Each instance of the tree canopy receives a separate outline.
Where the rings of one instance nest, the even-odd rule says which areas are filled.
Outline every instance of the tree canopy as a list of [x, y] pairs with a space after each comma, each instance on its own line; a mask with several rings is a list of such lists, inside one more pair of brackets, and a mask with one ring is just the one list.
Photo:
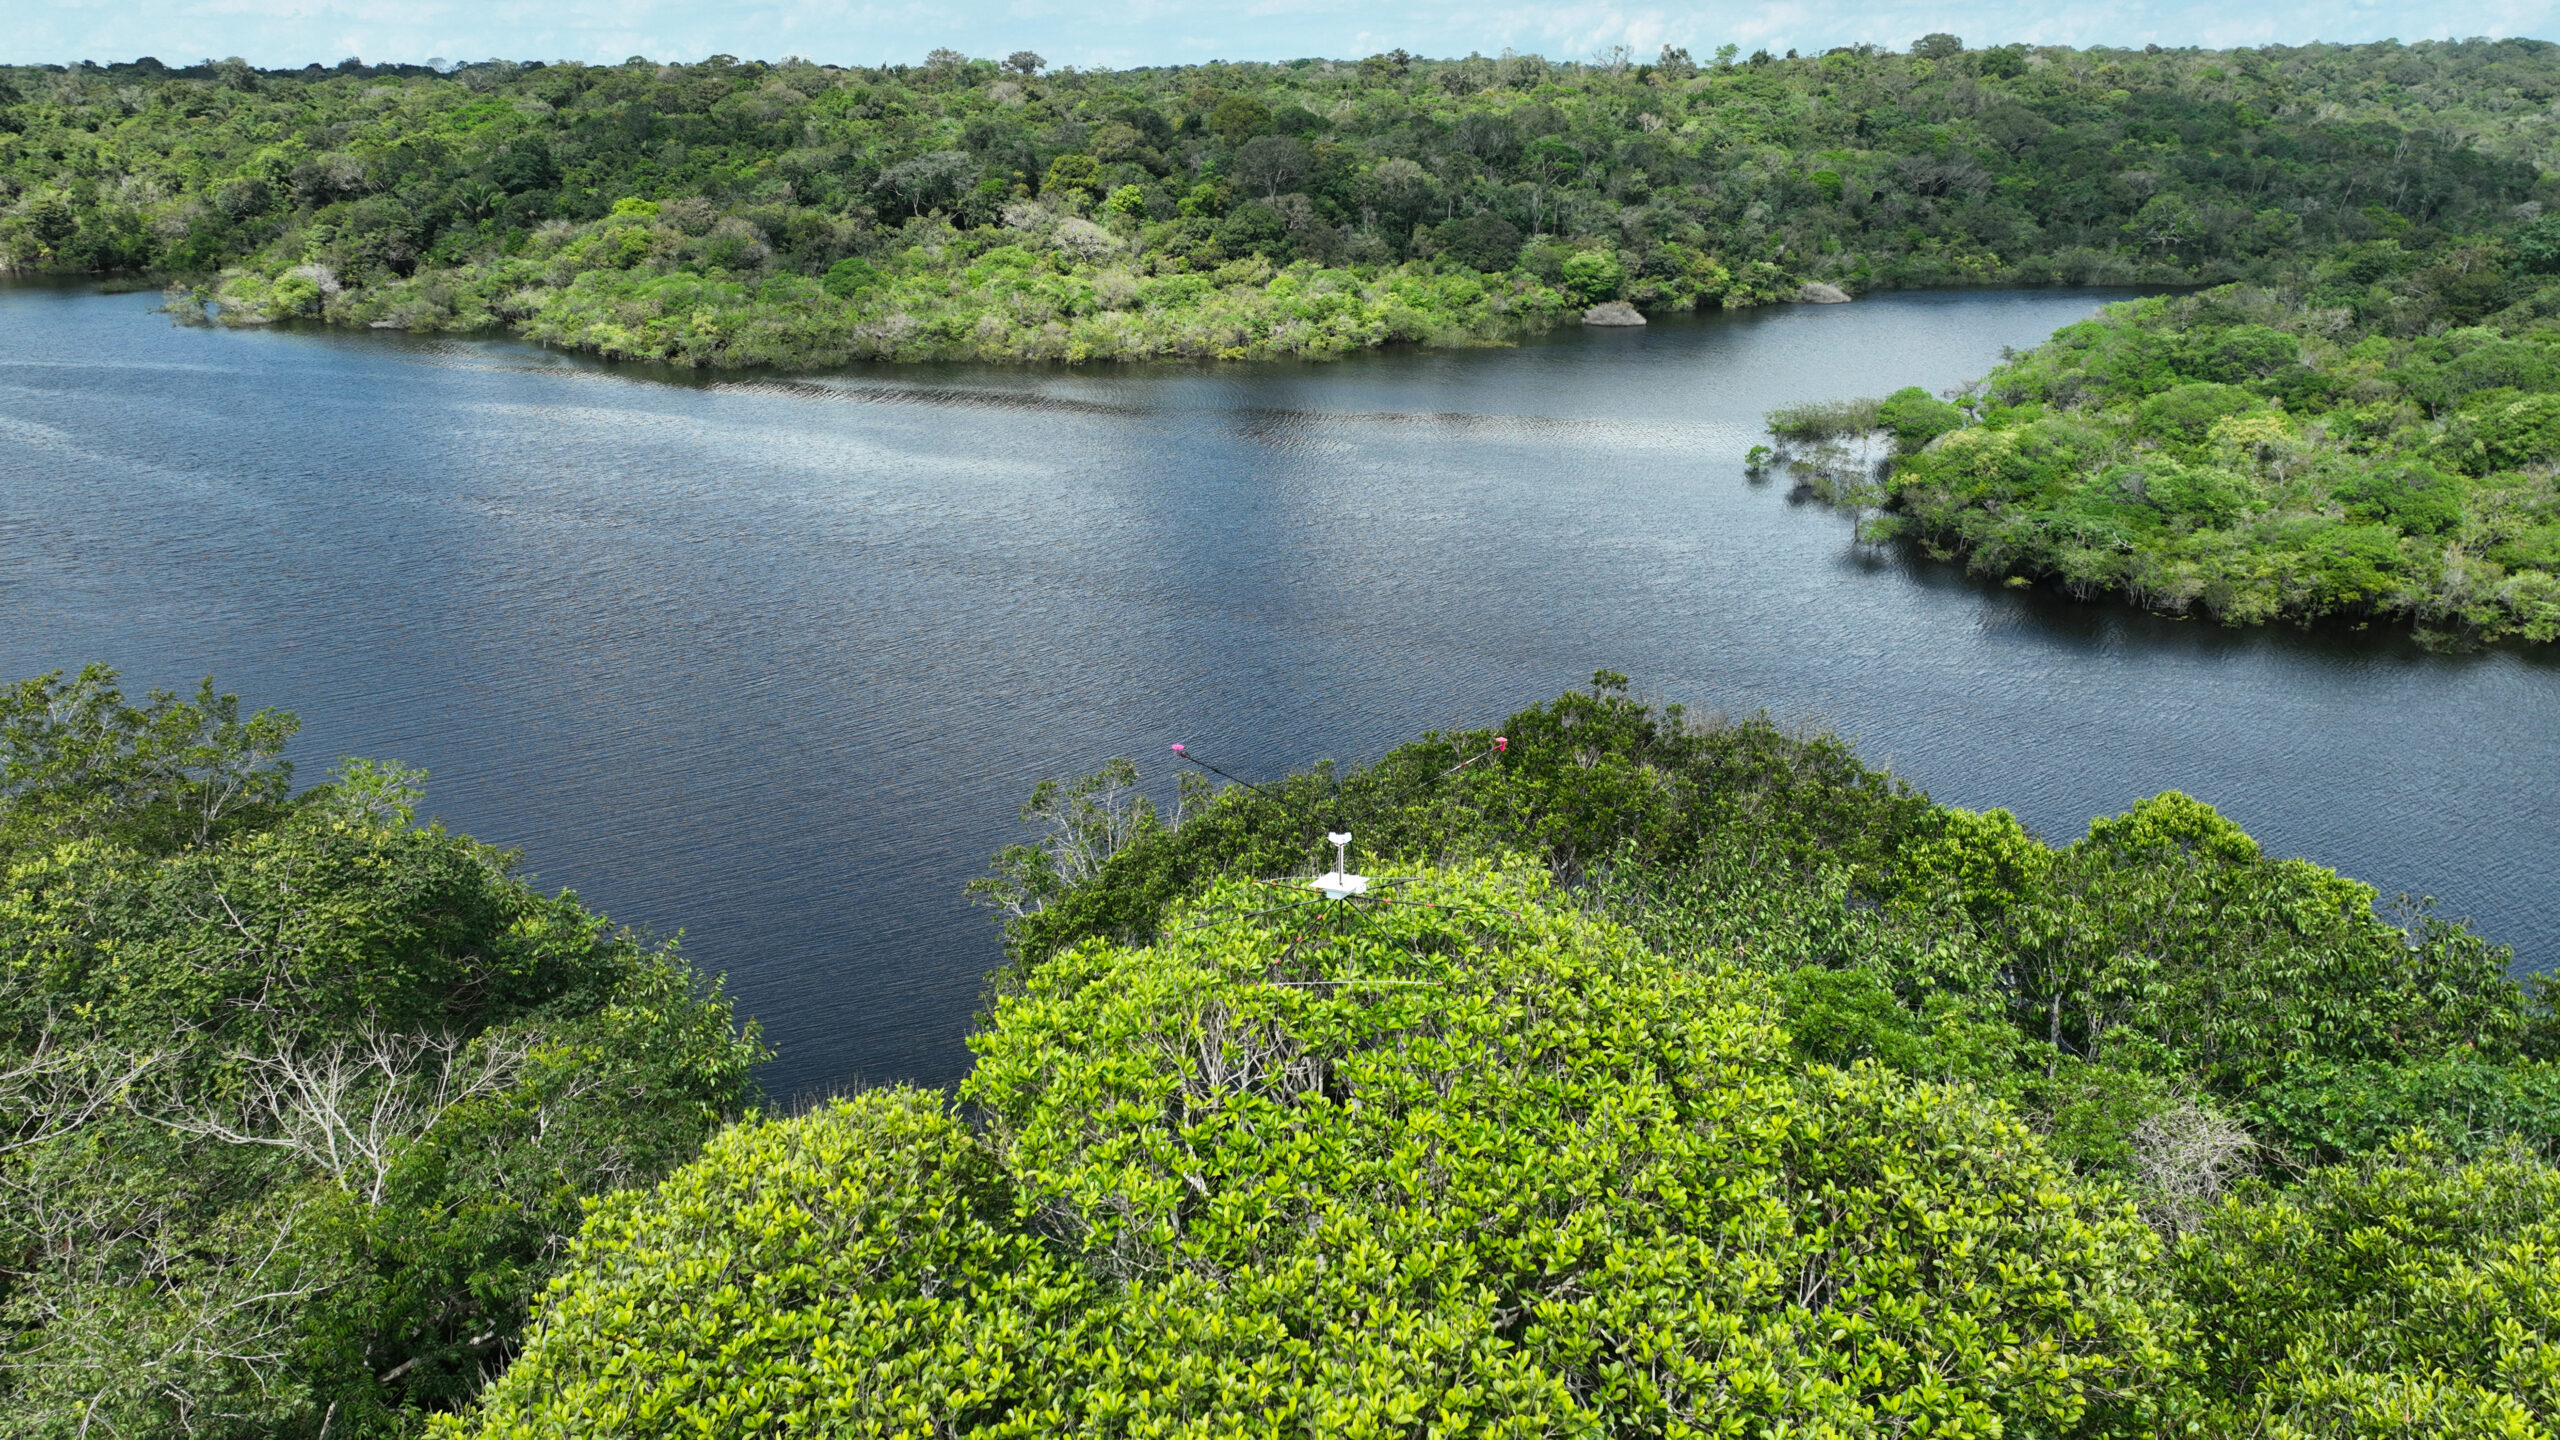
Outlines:
[[1950, 405], [1911, 389], [1828, 425], [1791, 410], [1771, 419], [1794, 443], [1789, 463], [1820, 493], [1865, 504], [1864, 460], [1839, 443], [1841, 433], [1883, 431], [1898, 452], [1882, 492], [1884, 513], [1861, 527], [1867, 540], [1906, 539], [1942, 558], [1962, 556], [1977, 574], [2050, 583], [2084, 599], [2111, 593], [2168, 613], [2204, 613], [2231, 624], [2392, 619], [2437, 645], [2560, 637], [2560, 291], [2522, 259], [2522, 241], [2463, 252], [2464, 301], [2456, 308], [2415, 305], [2393, 283], [2414, 259], [2386, 240], [2359, 254], [2371, 267], [2323, 265], [2300, 287], [2277, 291], [2243, 287], [2119, 304], [2013, 359]]
[[[444, 1436], [1044, 1434], [1881, 1434], [2550, 1436], [2560, 1324], [2550, 1293], [2553, 1017], [2504, 974], [2505, 955], [2418, 907], [2378, 914], [2373, 891], [2308, 862], [2273, 858], [2200, 801], [2164, 794], [2053, 848], [2005, 815], [1939, 807], [1828, 739], [1639, 704], [1609, 675], [1488, 731], [1430, 735], [1367, 765], [1182, 795], [1170, 822], [1136, 794], [1132, 764], [1037, 790], [1023, 812], [1040, 837], [1005, 853], [981, 894], [1004, 909], [1012, 952], [957, 1098], [890, 1089], [721, 1136], [695, 1166], [597, 1212], [520, 1359]], [[1317, 900], [1302, 877], [1344, 826], [1369, 855], [1370, 900]]]
[[[1359, 918], [1268, 919], [1268, 886], [1221, 884], [1145, 951], [1090, 944], [1052, 958], [990, 1018], [962, 1098], [985, 1118], [965, 1128], [936, 1096], [879, 1091], [796, 1121], [733, 1133], [692, 1169], [589, 1226], [529, 1352], [485, 1397], [475, 1435], [817, 1434], [1217, 1434], [1305, 1429], [1321, 1433], [1582, 1434], [1802, 1428], [1843, 1433], [1922, 1423], [1950, 1433], [2153, 1433], [2179, 1321], [2153, 1269], [2157, 1240], [2132, 1217], [2079, 1201], [2020, 1126], [1957, 1095], [1874, 1070], [1791, 1074], [1782, 1038], [1741, 978], [1660, 959], [1623, 930], [1555, 906], [1535, 880], [1477, 871], [1437, 876]], [[689, 1276], [740, 1277], [708, 1291]]]
[[[748, 1114], [755, 1036], [681, 959], [526, 881], [512, 856], [416, 820], [420, 776], [360, 761], [297, 793], [276, 751], [293, 721], [212, 690], [131, 701], [100, 668], [15, 685], [0, 700], [0, 1191], [0, 1434], [449, 1437], [1343, 1433], [1545, 1434], [2552, 1435], [2560, 1325], [2549, 1282], [2560, 1151], [2560, 1021], [2499, 947], [2310, 862], [2272, 856], [2202, 802], [2171, 792], [2053, 846], [2005, 814], [1942, 807], [1825, 736], [1639, 702], [1616, 673], [1504, 721], [1254, 787], [1186, 785], [1160, 815], [1128, 762], [1038, 789], [979, 895], [1005, 913], [1008, 950], [957, 1094], [875, 1089], [783, 1119]], [[1318, 899], [1303, 877], [1347, 826], [1375, 883], [1363, 901]]]
[[1025, 51], [1001, 63], [942, 51], [921, 68], [747, 62], [341, 67], [265, 72], [233, 62], [0, 69], [0, 266], [15, 270], [159, 273], [230, 322], [304, 317], [418, 330], [498, 328], [603, 354], [717, 366], [939, 356], [1072, 359], [1335, 353], [1392, 342], [1472, 343], [1515, 335], [1609, 298], [1656, 310], [1788, 300], [1809, 280], [1860, 290], [1943, 284], [2274, 281], [2386, 240], [2416, 258], [2397, 282], [2419, 309], [2469, 304], [2465, 248], [2517, 230], [2560, 166], [2538, 113], [2560, 90], [2560, 48], [2525, 40], [2200, 51], [1987, 47], [1933, 34], [1900, 55], [1861, 45], [1812, 56], [1562, 62], [1515, 55], [1054, 71]]
[[619, 932], [567, 894], [544, 895], [520, 873], [516, 856], [414, 820], [420, 774], [353, 761], [331, 783], [294, 793], [276, 752], [294, 721], [212, 690], [127, 704], [108, 669], [71, 677], [41, 676], [0, 695], [0, 1349], [0, 1435], [260, 1436], [413, 1434], [420, 1414], [463, 1402], [509, 1356], [589, 1197], [662, 1176], [747, 1103], [758, 1044], [674, 951]]

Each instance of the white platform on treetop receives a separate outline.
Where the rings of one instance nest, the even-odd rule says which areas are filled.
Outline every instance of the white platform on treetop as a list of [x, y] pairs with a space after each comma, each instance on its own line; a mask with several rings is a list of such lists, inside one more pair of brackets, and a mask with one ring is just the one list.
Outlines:
[[1322, 891], [1328, 899], [1337, 900], [1366, 893], [1370, 878], [1348, 871], [1347, 848], [1353, 836], [1347, 832], [1329, 832], [1326, 839], [1337, 847], [1337, 863], [1335, 868], [1309, 882], [1309, 887]]

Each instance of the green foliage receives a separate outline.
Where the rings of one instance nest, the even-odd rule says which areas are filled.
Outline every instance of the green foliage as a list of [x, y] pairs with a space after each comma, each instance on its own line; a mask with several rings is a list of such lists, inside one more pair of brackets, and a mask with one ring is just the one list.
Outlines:
[[2518, 263], [2529, 272], [2542, 275], [2560, 272], [2560, 216], [2538, 218], [2519, 233], [2512, 242]]
[[[1042, 780], [1018, 812], [1022, 824], [1043, 832], [1038, 844], [1008, 844], [995, 858], [992, 876], [971, 883], [969, 892], [978, 902], [999, 908], [1015, 920], [1026, 918], [1081, 886], [1090, 884], [1114, 854], [1163, 831], [1152, 801], [1138, 792], [1135, 764], [1119, 758], [1093, 774], [1066, 782]], [[1188, 774], [1182, 777], [1186, 802], [1198, 794], [1198, 778]]]
[[[1622, 868], [1594, 897], [1669, 952], [1716, 956], [1773, 973], [1808, 1058], [1871, 1058], [1916, 1076], [1971, 1079], [2054, 1126], [2080, 1127], [2062, 1152], [2096, 1170], [2133, 1177], [2135, 1129], [2185, 1093], [2252, 1123], [2275, 1151], [2315, 1160], [2369, 1149], [2399, 1126], [2439, 1116], [2473, 1148], [2519, 1134], [2540, 1149], [2560, 1144], [2543, 1067], [2519, 1060], [2523, 998], [2504, 974], [2505, 954], [2430, 916], [2390, 924], [2372, 913], [2372, 891], [2305, 862], [2265, 859], [2229, 824], [2185, 796], [2165, 795], [2094, 826], [2080, 843], [2051, 851], [2005, 815], [1945, 810], [1865, 866], [1821, 857], [1790, 875], [1755, 851], [1748, 831], [1721, 837], [1694, 861]], [[2370, 1096], [2362, 1113], [2328, 1109], [2320, 1077], [2385, 1075], [2449, 1064], [2465, 1067], [2450, 1086]], [[2101, 1090], [2130, 1102], [2109, 1112], [2085, 1109]]]
[[2218, 421], [2266, 406], [2263, 400], [2236, 386], [2207, 381], [2184, 384], [2144, 400], [2136, 423], [2147, 438], [2191, 446], [2204, 442]]
[[882, 283], [882, 275], [878, 267], [858, 257], [847, 257], [830, 267], [822, 283], [827, 293], [840, 298], [852, 298]]
[[1148, 213], [1148, 198], [1145, 190], [1134, 184], [1119, 186], [1106, 198], [1105, 207], [1108, 213], [1134, 222], [1144, 220]]
[[[1179, 828], [1127, 822], [1116, 847], [1093, 850], [1085, 882], [1044, 891], [1031, 870], [1003, 861], [990, 901], [1026, 893], [1034, 903], [1008, 907], [1007, 943], [1017, 965], [1030, 967], [1088, 937], [1142, 942], [1154, 935], [1167, 908], [1220, 875], [1305, 873], [1329, 859], [1328, 831], [1353, 830], [1367, 853], [1427, 860], [1528, 854], [1573, 880], [1618, 863], [1630, 852], [1661, 864], [1684, 862], [1722, 833], [1745, 830], [1774, 858], [1836, 855], [1863, 862], [1885, 853], [1936, 808], [1888, 776], [1867, 768], [1835, 736], [1792, 737], [1765, 719], [1697, 724], [1676, 706], [1656, 709], [1625, 696], [1626, 677], [1601, 671], [1590, 693], [1571, 693], [1505, 721], [1498, 754], [1490, 731], [1434, 733], [1349, 772], [1327, 765], [1255, 789], [1222, 791], [1214, 805], [1192, 796]], [[1113, 782], [1104, 775], [1090, 794], [1102, 795]]]
[[2456, 1050], [2439, 1056], [2403, 1062], [2300, 1063], [2255, 1093], [2250, 1104], [2261, 1136], [2292, 1154], [2329, 1162], [2378, 1151], [2408, 1131], [2422, 1131], [2433, 1145], [2451, 1155], [2474, 1155], [2516, 1145], [2538, 1153], [2545, 1161], [2560, 1161], [2560, 1067], [2547, 1062], [2498, 1063], [2471, 1052]]
[[[736, 1127], [655, 1190], [595, 1207], [521, 1357], [468, 1414], [430, 1422], [443, 1437], [955, 1434], [1549, 1434], [2548, 1435], [2555, 1391], [2552, 1201], [2559, 1196], [2549, 1066], [2518, 1054], [2548, 1038], [2490, 947], [2421, 913], [2379, 918], [2371, 891], [2306, 862], [2274, 859], [2205, 804], [2168, 793], [2050, 848], [2004, 812], [1943, 808], [1859, 764], [1837, 741], [1647, 707], [1609, 673], [1484, 732], [1429, 736], [1370, 765], [1212, 793], [1187, 784], [1172, 824], [1139, 801], [1133, 764], [1038, 788], [1023, 813], [1042, 839], [1006, 850], [981, 894], [1005, 908], [1017, 966], [1000, 980], [958, 1099], [882, 1090], [795, 1119]], [[1362, 902], [1317, 900], [1298, 878], [1334, 828], [1352, 828], [1378, 884]], [[2468, 1159], [2381, 1129], [2412, 1116]]]
[[1625, 271], [1612, 253], [1594, 250], [1577, 253], [1563, 261], [1562, 275], [1565, 286], [1577, 301], [1587, 305], [1617, 298], [1625, 282]]
[[[1979, 1084], [2035, 1117], [2073, 1164], [2134, 1180], [2137, 1128], [2190, 1098], [2259, 1131], [2270, 1152], [2313, 1162], [2366, 1151], [2403, 1127], [2428, 1124], [2473, 1150], [2514, 1136], [2538, 1150], [2560, 1147], [2543, 1068], [2525, 1061], [2533, 1017], [2507, 971], [2510, 954], [2417, 907], [2378, 915], [2374, 891], [2306, 861], [2272, 858], [2208, 806], [2172, 792], [2100, 821], [2077, 843], [2053, 849], [2005, 813], [1942, 808], [1864, 766], [1833, 738], [1787, 735], [1762, 720], [1701, 722], [1625, 698], [1622, 677], [1603, 673], [1592, 688], [1509, 718], [1500, 752], [1485, 731], [1431, 736], [1350, 771], [1328, 767], [1249, 790], [1187, 791], [1175, 826], [1134, 804], [1136, 771], [1123, 763], [1072, 788], [1045, 786], [1024, 816], [1049, 838], [1007, 850], [981, 896], [1004, 908], [1015, 966], [1029, 974], [1089, 937], [1143, 942], [1160, 934], [1167, 910], [1222, 875], [1308, 873], [1331, 862], [1324, 834], [1351, 829], [1366, 853], [1424, 861], [1511, 854], [1534, 856], [1661, 951], [1771, 974], [1804, 1058], [1836, 1063], [1869, 1058], [1916, 1077]], [[2348, 1082], [2363, 1088], [2354, 1107], [2324, 1095]]]
[[1523, 879], [1477, 870], [1423, 878], [1383, 909], [1270, 918], [1267, 887], [1221, 884], [1150, 950], [1090, 944], [1056, 957], [995, 1008], [964, 1091], [974, 1127], [913, 1092], [878, 1092], [799, 1120], [734, 1133], [652, 1195], [607, 1206], [583, 1235], [524, 1357], [451, 1435], [579, 1435], [1259, 1433], [1280, 1425], [1336, 1434], [1674, 1433], [1708, 1415], [1737, 1432], [1863, 1433], [1924, 1423], [1935, 1433], [2149, 1434], [2176, 1415], [2179, 1315], [2151, 1281], [2157, 1242], [2131, 1218], [2078, 1196], [2022, 1130], [1956, 1093], [1868, 1068], [1795, 1072], [1747, 983], [1659, 957]]
[[[1077, 1332], [1088, 1285], [1050, 1261], [1045, 1244], [1014, 1221], [1000, 1171], [936, 1098], [909, 1091], [876, 1091], [787, 1122], [748, 1123], [726, 1131], [652, 1195], [626, 1191], [600, 1203], [574, 1245], [567, 1274], [545, 1302], [545, 1326], [483, 1401], [480, 1433], [646, 1435], [693, 1420], [715, 1434], [752, 1435], [791, 1425], [824, 1433], [896, 1433], [927, 1416], [946, 1424], [983, 1416], [1031, 1379], [1023, 1364], [1047, 1359], [1036, 1338], [1004, 1322]], [[973, 1317], [971, 1301], [990, 1308], [1012, 1301], [1019, 1314]], [[735, 1282], [689, 1294], [693, 1277], [735, 1276]]]
[[[2112, 592], [2167, 613], [2205, 612], [2231, 624], [2387, 617], [2413, 624], [2430, 643], [2560, 639], [2560, 496], [2549, 473], [2560, 454], [2560, 291], [2520, 273], [2500, 282], [2509, 305], [2476, 324], [2430, 332], [2453, 308], [2440, 267], [2394, 280], [2382, 269], [2363, 282], [2339, 273], [2308, 296], [2239, 288], [2117, 305], [2013, 360], [1975, 388], [1976, 420], [1944, 412], [1912, 431], [1878, 413], [1903, 450], [1885, 490], [1895, 529], [1940, 558], [1962, 556], [1983, 575], [2044, 581], [2084, 598]], [[1803, 439], [1813, 406], [1772, 414], [1778, 435]], [[2478, 250], [2475, 274], [2503, 263]]]
[[1956, 406], [1932, 396], [1918, 387], [1907, 387], [1886, 397], [1877, 407], [1874, 424], [1892, 434], [1899, 450], [1907, 454], [1923, 449], [1938, 436], [1962, 427], [1966, 417]]
[[12, 839], [0, 892], [0, 1196], [0, 1381], [6, 1435], [389, 1436], [414, 1431], [420, 1414], [461, 1404], [512, 1350], [589, 1197], [665, 1175], [746, 1102], [757, 1043], [671, 949], [642, 945], [564, 895], [536, 892], [507, 853], [413, 820], [422, 775], [396, 767], [349, 761], [332, 784], [292, 795], [278, 750], [294, 720], [267, 710], [241, 721], [231, 696], [123, 704], [110, 670], [14, 687], [0, 830]]
[[67, 682], [59, 670], [0, 690], [0, 860], [20, 849], [57, 839], [102, 838], [154, 854], [197, 845], [274, 820], [289, 790], [292, 767], [280, 755], [298, 728], [296, 718], [265, 708], [242, 720], [237, 696], [216, 693], [207, 678], [192, 701], [180, 701], [172, 691], [153, 691], [139, 707], [124, 700], [114, 670], [93, 664]]
[[2460, 415], [2446, 426], [2438, 450], [2464, 471], [2483, 476], [2548, 463], [2560, 457], [2560, 394], [2539, 394], [2511, 399], [2512, 391], [2502, 388], [2471, 397]]
[[1066, 191], [1076, 191], [1089, 195], [1099, 183], [1100, 165], [1091, 155], [1068, 151], [1052, 161], [1042, 186], [1043, 192], [1054, 194]]
[[2302, 1437], [2331, 1434], [2549, 1437], [2560, 1424], [2560, 1173], [2522, 1157], [2493, 1156], [2458, 1164], [2414, 1141], [2359, 1164], [2323, 1169], [2283, 1194], [2258, 1188], [2237, 1198], [2178, 1248], [2173, 1261], [2180, 1289], [2195, 1307], [2207, 1390], [2221, 1400], [2212, 1424], [2218, 1433]]
[[1234, 95], [1223, 99], [1207, 117], [1206, 128], [1231, 145], [1239, 145], [1266, 132], [1272, 123], [1272, 111], [1262, 100], [1250, 95]]
[[1447, 258], [1477, 270], [1500, 273], [1510, 270], [1518, 259], [1523, 237], [1518, 227], [1497, 213], [1481, 212], [1475, 215], [1451, 220], [1439, 227], [1435, 239]]
[[[0, 67], [0, 270], [168, 274], [224, 324], [301, 318], [425, 331], [497, 328], [613, 356], [717, 367], [945, 357], [1078, 360], [1174, 355], [1330, 355], [1383, 344], [1501, 342], [1611, 294], [1650, 311], [1784, 302], [1813, 278], [1863, 292], [1912, 285], [2112, 282], [2175, 285], [2324, 276], [2408, 333], [2491, 314], [2543, 263], [2547, 222], [2524, 222], [2560, 162], [2528, 99], [2552, 88], [2560, 57], [2531, 41], [2164, 52], [2012, 46], [1970, 52], [1938, 35], [1900, 56], [1861, 48], [1700, 68], [1675, 48], [1656, 66], [1381, 56], [1352, 65], [1253, 63], [1059, 73], [944, 54], [921, 67], [739, 62], [340, 67], [263, 73], [241, 64]], [[820, 284], [849, 256], [873, 265], [880, 282]], [[996, 278], [980, 262], [1010, 247], [1036, 262]], [[1267, 295], [1263, 282], [1294, 270], [1293, 294]]]

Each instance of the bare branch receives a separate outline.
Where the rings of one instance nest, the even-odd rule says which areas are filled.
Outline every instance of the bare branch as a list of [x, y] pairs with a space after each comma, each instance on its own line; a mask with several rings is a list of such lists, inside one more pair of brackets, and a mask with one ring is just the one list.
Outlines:
[[157, 1055], [134, 1056], [101, 1049], [80, 1049], [63, 1046], [48, 1023], [29, 1052], [0, 1059], [0, 1156], [40, 1144], [76, 1129], [118, 1102], [162, 1058]]
[[2132, 1135], [2141, 1211], [2156, 1228], [2174, 1234], [2196, 1229], [2210, 1215], [2257, 1145], [2240, 1124], [2200, 1100], [2188, 1098], [2142, 1120]]
[[358, 1036], [309, 1051], [242, 1052], [236, 1056], [250, 1080], [233, 1113], [215, 1113], [198, 1106], [175, 1106], [154, 1117], [174, 1130], [239, 1145], [262, 1145], [290, 1150], [369, 1204], [379, 1204], [398, 1156], [460, 1105], [511, 1086], [540, 1039], [530, 1034], [472, 1039], [458, 1036], [396, 1033], [368, 1026]]

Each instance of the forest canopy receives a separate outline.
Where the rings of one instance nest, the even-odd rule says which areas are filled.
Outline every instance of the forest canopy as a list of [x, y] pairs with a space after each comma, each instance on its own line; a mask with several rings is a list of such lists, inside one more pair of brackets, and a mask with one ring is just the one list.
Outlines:
[[112, 671], [97, 666], [0, 689], [0, 1436], [388, 1436], [415, 1433], [424, 1414], [464, 1403], [513, 1352], [591, 1197], [659, 1179], [748, 1104], [759, 1044], [676, 951], [615, 929], [567, 893], [543, 894], [511, 854], [415, 819], [424, 776], [397, 766], [348, 761], [329, 782], [297, 791], [282, 752], [296, 721], [213, 691], [127, 698]]
[[2525, 40], [2228, 50], [1977, 48], [1937, 35], [1900, 54], [1865, 45], [1805, 56], [1675, 49], [1584, 64], [1510, 54], [1049, 72], [1036, 55], [848, 69], [803, 61], [366, 67], [260, 71], [239, 63], [0, 68], [0, 265], [12, 271], [159, 275], [226, 322], [303, 318], [424, 331], [497, 328], [597, 353], [705, 366], [825, 364], [858, 357], [1106, 358], [1333, 354], [1392, 342], [1475, 343], [1515, 336], [1609, 299], [1656, 311], [1789, 300], [1809, 281], [1852, 290], [1982, 283], [2287, 284], [2317, 260], [2392, 246], [2409, 260], [2379, 267], [2414, 318], [2472, 304], [2464, 257], [2517, 231], [2550, 196], [2549, 102], [2560, 93], [2560, 47]]
[[[2382, 278], [2414, 262], [2390, 241], [2369, 247], [2354, 265], [2322, 266], [2298, 293], [2230, 286], [2197, 296], [2118, 304], [2009, 362], [1949, 403], [1910, 389], [1880, 402], [1798, 407], [1771, 417], [1798, 477], [1833, 501], [1882, 509], [1860, 527], [1864, 540], [1903, 538], [1988, 576], [2050, 583], [2084, 599], [2112, 593], [2157, 610], [2249, 625], [2275, 619], [2410, 623], [2431, 644], [2560, 637], [2560, 284], [2528, 258], [2547, 237], [2560, 265], [2560, 219], [2538, 220], [2510, 247], [2484, 247], [2464, 257], [2469, 300], [2418, 325]], [[1880, 487], [1842, 437], [1867, 433], [1895, 452]]]
[[[726, 1409], [720, 1433], [749, 1435], [812, 1422], [825, 1434], [1586, 1434], [1682, 1428], [1864, 1428], [1888, 1413], [1926, 1414], [1958, 1433], [2137, 1433], [2152, 1419], [2178, 1321], [2164, 1285], [2143, 1279], [2158, 1241], [2132, 1216], [2076, 1203], [2016, 1122], [1876, 1071], [1797, 1076], [1774, 1024], [1737, 977], [1661, 959], [1623, 929], [1578, 916], [1522, 877], [1466, 872], [1435, 877], [1359, 923], [1256, 922], [1272, 891], [1228, 881], [1146, 951], [1092, 945], [1056, 956], [997, 1008], [962, 1096], [985, 1120], [964, 1128], [938, 1097], [884, 1090], [791, 1123], [738, 1133], [666, 1188], [590, 1225], [532, 1349], [485, 1398], [483, 1435], [675, 1435]], [[686, 1285], [685, 1274], [749, 1276], [715, 1292]]]
[[[580, 1237], [520, 1361], [439, 1436], [847, 1435], [1941, 1434], [2549, 1437], [2560, 1418], [2555, 1027], [2491, 945], [2309, 862], [2274, 858], [2198, 800], [2162, 794], [2056, 848], [2004, 814], [1940, 807], [1826, 737], [1639, 704], [1607, 673], [1491, 730], [1428, 735], [1366, 767], [1325, 767], [1253, 788], [1186, 786], [1170, 823], [1136, 792], [1129, 763], [1037, 790], [1023, 812], [1039, 837], [1005, 853], [980, 893], [1006, 913], [1010, 955], [957, 1098], [891, 1087], [725, 1134], [662, 1186], [607, 1202]], [[1375, 879], [1368, 901], [1323, 901], [1304, 888], [1335, 827], [1350, 828]]]
[[[1251, 787], [1184, 784], [1160, 816], [1129, 761], [1036, 789], [977, 895], [1003, 915], [1006, 949], [957, 1094], [880, 1087], [780, 1117], [751, 1113], [756, 1036], [682, 959], [527, 881], [513, 856], [417, 820], [418, 774], [364, 761], [297, 791], [290, 717], [205, 687], [132, 698], [98, 667], [0, 694], [0, 1436], [340, 1437], [1051, 1435], [1748, 1433], [2550, 1437], [2559, 1418], [2560, 1023], [2501, 946], [2310, 862], [2271, 855], [2202, 801], [2169, 792], [2053, 845], [2006, 814], [1941, 806], [1825, 735], [1638, 702], [1617, 674], [1506, 719]], [[1320, 900], [1303, 883], [1347, 827], [1368, 900]]]

